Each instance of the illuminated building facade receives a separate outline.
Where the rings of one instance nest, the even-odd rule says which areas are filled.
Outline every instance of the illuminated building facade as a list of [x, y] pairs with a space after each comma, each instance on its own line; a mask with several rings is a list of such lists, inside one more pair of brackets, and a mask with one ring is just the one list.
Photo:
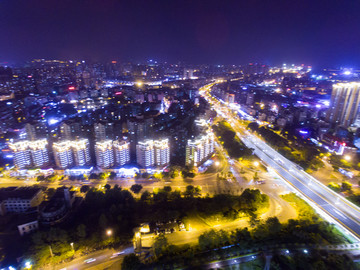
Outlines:
[[89, 143], [88, 139], [77, 139], [79, 140], [71, 141], [67, 140], [58, 142], [53, 144], [53, 149], [55, 161], [56, 164], [59, 168], [64, 169], [74, 165], [79, 166], [83, 166], [89, 164], [91, 160], [90, 155]]
[[360, 96], [360, 82], [351, 82], [349, 83], [342, 83], [334, 84], [333, 86], [331, 98], [330, 105], [329, 109], [327, 113], [327, 120], [332, 123], [335, 123], [342, 126], [347, 127], [353, 124], [360, 126], [359, 112]]
[[145, 167], [149, 167], [154, 166], [155, 162], [154, 153], [153, 141], [151, 140], [146, 140], [148, 141], [139, 142], [136, 147], [136, 153], [137, 163], [141, 166]]
[[29, 141], [29, 149], [30, 149], [33, 166], [38, 167], [40, 167], [48, 165], [49, 163], [48, 143], [46, 139], [40, 139], [42, 140]]
[[168, 164], [170, 160], [170, 148], [168, 139], [163, 139], [161, 140], [149, 140], [138, 143], [136, 147], [137, 163], [143, 167], [164, 166]]
[[74, 156], [75, 165], [78, 166], [82, 166], [87, 165], [91, 162], [90, 153], [89, 140], [87, 139], [78, 139], [80, 140], [72, 141], [71, 144]]
[[193, 140], [188, 140], [187, 146], [186, 149], [186, 165], [191, 166], [198, 166], [212, 155], [214, 151], [214, 138], [212, 133], [209, 133]]
[[30, 167], [31, 165], [31, 160], [30, 151], [28, 147], [29, 143], [29, 141], [19, 141], [12, 143], [8, 143], [8, 145], [10, 149], [13, 153], [14, 159], [14, 164], [17, 168], [21, 169], [23, 168]]
[[115, 161], [116, 165], [122, 166], [130, 162], [130, 143], [126, 141], [114, 141], [113, 144], [114, 153], [115, 157]]
[[58, 167], [62, 169], [68, 168], [68, 167], [73, 165], [74, 161], [72, 151], [71, 145], [71, 141], [62, 141], [53, 144], [53, 150], [55, 162], [57, 166]]
[[160, 140], [154, 141], [155, 159], [155, 165], [158, 166], [163, 166], [168, 164], [170, 160], [170, 153], [169, 140], [167, 139], [162, 139], [164, 140]]
[[18, 169], [33, 167], [42, 167], [48, 165], [49, 161], [48, 144], [46, 139], [40, 139], [42, 140], [27, 141], [27, 140], [10, 143], [8, 144], [14, 156], [14, 164]]
[[95, 147], [96, 162], [98, 167], [104, 168], [108, 168], [114, 166], [114, 159], [113, 142], [110, 140], [106, 140], [104, 141], [96, 142]]

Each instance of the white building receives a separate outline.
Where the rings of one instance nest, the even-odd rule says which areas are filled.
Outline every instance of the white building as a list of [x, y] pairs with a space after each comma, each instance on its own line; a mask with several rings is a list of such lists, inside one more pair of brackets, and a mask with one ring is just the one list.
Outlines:
[[53, 149], [56, 166], [62, 169], [65, 169], [73, 165], [80, 166], [88, 165], [91, 161], [89, 145], [89, 139], [77, 139], [79, 140], [71, 141], [67, 140], [58, 142], [53, 144]]
[[350, 82], [348, 83], [342, 83], [334, 84], [333, 87], [331, 97], [330, 106], [327, 112], [327, 119], [329, 122], [348, 127], [351, 125], [360, 126], [360, 115], [359, 111], [360, 99], [360, 82]]
[[13, 153], [15, 166], [20, 169], [28, 167], [40, 167], [48, 165], [49, 161], [49, 156], [47, 147], [48, 143], [46, 139], [37, 140], [31, 141], [25, 140], [16, 142], [12, 142], [8, 144], [9, 147]]
[[37, 230], [39, 227], [38, 219], [37, 221], [36, 219], [19, 225], [17, 226], [18, 228], [19, 234], [22, 236], [30, 233]]
[[61, 142], [53, 143], [53, 149], [56, 166], [60, 168], [63, 169], [73, 165], [74, 161], [72, 151], [72, 145], [71, 141], [63, 141]]
[[155, 162], [154, 152], [153, 141], [151, 140], [146, 140], [148, 141], [139, 142], [136, 147], [136, 153], [137, 163], [141, 166], [145, 167], [149, 167], [154, 166]]
[[108, 168], [114, 166], [114, 158], [113, 141], [109, 140], [105, 140], [105, 141], [96, 142], [95, 147], [96, 162], [98, 167], [104, 168]]
[[46, 139], [40, 139], [42, 140], [29, 141], [29, 148], [31, 153], [32, 161], [33, 165], [36, 167], [41, 167], [49, 164], [49, 162], [48, 143]]
[[169, 140], [167, 139], [162, 139], [164, 140], [160, 140], [154, 141], [155, 159], [155, 165], [158, 166], [162, 166], [167, 165], [170, 161], [170, 153]]
[[91, 160], [90, 153], [89, 144], [89, 140], [87, 139], [78, 139], [80, 140], [72, 141], [71, 144], [74, 156], [75, 165], [78, 166], [83, 166], [89, 164]]
[[5, 208], [5, 213], [21, 213], [26, 212], [29, 208], [33, 207], [37, 207], [44, 199], [44, 195], [41, 188], [26, 187], [10, 187], [6, 188], [0, 188], [0, 197], [3, 204]]
[[115, 160], [116, 165], [122, 166], [130, 162], [130, 143], [126, 141], [115, 141], [114, 140], [113, 145]]
[[186, 149], [186, 165], [192, 166], [198, 166], [212, 155], [214, 151], [214, 138], [212, 133], [207, 133], [209, 134], [203, 135], [193, 140], [188, 140], [187, 146]]
[[163, 166], [169, 163], [170, 159], [170, 148], [169, 144], [168, 139], [163, 139], [161, 140], [149, 140], [138, 143], [136, 147], [137, 161], [138, 164], [144, 167]]
[[13, 153], [14, 159], [14, 165], [18, 168], [20, 169], [25, 168], [31, 166], [31, 160], [30, 151], [28, 147], [29, 145], [29, 141], [20, 141], [12, 143], [8, 143], [8, 145], [10, 149]]

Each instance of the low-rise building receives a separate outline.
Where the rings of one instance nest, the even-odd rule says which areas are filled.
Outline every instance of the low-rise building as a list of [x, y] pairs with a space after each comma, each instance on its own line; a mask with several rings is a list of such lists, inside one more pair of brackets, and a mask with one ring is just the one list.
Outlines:
[[23, 236], [30, 233], [35, 231], [38, 230], [39, 226], [38, 217], [37, 213], [33, 213], [26, 215], [22, 215], [17, 223], [18, 224], [17, 227], [20, 235]]
[[0, 201], [5, 209], [5, 213], [22, 213], [26, 212], [30, 208], [39, 206], [44, 199], [43, 191], [39, 188], [27, 187], [10, 187], [6, 188], [0, 188]]
[[49, 225], [53, 225], [62, 221], [66, 217], [70, 210], [75, 200], [75, 191], [70, 191], [66, 188], [58, 188], [53, 196], [50, 200], [42, 203], [40, 207], [40, 220], [42, 224]]

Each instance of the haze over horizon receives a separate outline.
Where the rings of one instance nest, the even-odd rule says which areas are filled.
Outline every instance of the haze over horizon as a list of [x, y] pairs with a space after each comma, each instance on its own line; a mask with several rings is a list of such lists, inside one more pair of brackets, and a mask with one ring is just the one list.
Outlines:
[[312, 1], [306, 0], [297, 2], [276, 0], [272, 1], [162, 1], [137, 0], [133, 1], [99, 0], [60, 1], [38, 0], [21, 1], [17, 0], [3, 0], [0, 4], [0, 35], [2, 39], [0, 46], [0, 62], [9, 61], [20, 61], [38, 58], [56, 59], [117, 60], [121, 61], [154, 59], [171, 62], [184, 61], [189, 63], [230, 64], [240, 64], [250, 62], [259, 62], [267, 64], [296, 63], [318, 66], [358, 66], [360, 55], [358, 48], [360, 24], [357, 13], [360, 7], [360, 2], [350, 1]]

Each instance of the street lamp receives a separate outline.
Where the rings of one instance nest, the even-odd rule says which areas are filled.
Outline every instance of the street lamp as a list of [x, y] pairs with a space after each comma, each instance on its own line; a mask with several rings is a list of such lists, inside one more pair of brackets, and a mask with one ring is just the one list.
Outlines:
[[26, 269], [30, 269], [32, 266], [32, 265], [30, 261], [26, 261], [25, 263], [25, 267]]
[[111, 236], [112, 234], [112, 230], [110, 229], [109, 228], [106, 232], [107, 237], [108, 236]]
[[215, 163], [216, 166], [219, 166], [220, 164], [219, 160], [218, 162], [217, 160]]
[[351, 159], [352, 158], [348, 155], [345, 155], [344, 158], [346, 161], [350, 161]]
[[74, 243], [72, 242], [71, 241], [70, 245], [72, 249], [73, 252], [75, 252], [74, 247]]
[[260, 165], [258, 161], [256, 161], [252, 164], [254, 164], [254, 166], [258, 167]]

